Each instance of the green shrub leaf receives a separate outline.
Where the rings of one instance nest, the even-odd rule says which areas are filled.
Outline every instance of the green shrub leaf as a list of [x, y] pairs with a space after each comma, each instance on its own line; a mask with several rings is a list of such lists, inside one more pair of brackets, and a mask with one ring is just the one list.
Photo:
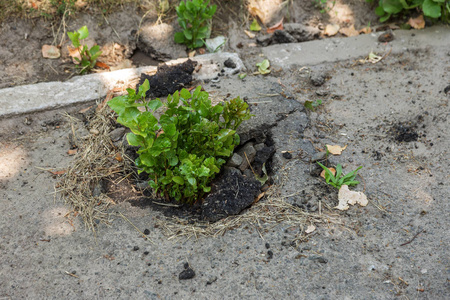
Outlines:
[[441, 7], [437, 1], [436, 2], [432, 0], [424, 0], [422, 8], [425, 16], [427, 16], [433, 18], [439, 18], [441, 15]]

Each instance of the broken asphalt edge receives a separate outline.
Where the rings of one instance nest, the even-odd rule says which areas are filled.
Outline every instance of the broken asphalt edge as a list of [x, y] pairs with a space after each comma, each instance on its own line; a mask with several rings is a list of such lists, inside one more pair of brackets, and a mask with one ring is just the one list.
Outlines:
[[[365, 58], [371, 51], [381, 55], [393, 54], [420, 49], [432, 46], [446, 46], [450, 50], [450, 26], [435, 26], [421, 30], [400, 30], [394, 31], [395, 41], [388, 43], [378, 43], [378, 37], [382, 32], [343, 38], [333, 38], [300, 43], [273, 45], [262, 49], [263, 54], [268, 58], [274, 67], [287, 68], [294, 66], [308, 66], [338, 61]], [[141, 73], [151, 74], [156, 72], [156, 66], [148, 66], [137, 68], [133, 68], [74, 77], [70, 80], [63, 82], [47, 82], [13, 87], [0, 90], [0, 119], [6, 117], [67, 106], [74, 104], [91, 102], [106, 96], [108, 91], [139, 79]], [[200, 71], [193, 75], [195, 79], [202, 80], [215, 78], [222, 68], [225, 59], [231, 58], [237, 65], [234, 69], [225, 69], [225, 75], [233, 75], [245, 69], [243, 62], [236, 53], [212, 53], [191, 58], [203, 65]], [[185, 61], [187, 58], [167, 62], [171, 65]]]

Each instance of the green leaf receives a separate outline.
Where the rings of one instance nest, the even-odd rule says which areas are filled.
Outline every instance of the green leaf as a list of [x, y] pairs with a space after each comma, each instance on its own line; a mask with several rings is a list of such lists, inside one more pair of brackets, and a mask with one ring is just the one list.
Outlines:
[[180, 92], [180, 95], [183, 99], [187, 100], [191, 98], [192, 96], [190, 92], [186, 89], [182, 89]]
[[140, 137], [136, 135], [135, 134], [130, 132], [130, 133], [127, 134], [127, 139], [128, 143], [132, 146], [142, 146], [143, 144], [142, 137]]
[[141, 98], [145, 98], [147, 92], [150, 88], [150, 85], [148, 79], [145, 79], [144, 83], [139, 86], [138, 97]]
[[403, 9], [403, 7], [400, 1], [398, 0], [383, 0], [383, 7], [384, 11], [390, 14], [396, 14], [402, 11]]
[[242, 73], [238, 75], [239, 80], [240, 79], [244, 79], [247, 75], [247, 73]]
[[336, 172], [335, 176], [336, 178], [340, 178], [342, 173], [342, 166], [341, 164], [337, 164], [336, 168]]
[[79, 39], [79, 33], [77, 32], [70, 32], [66, 33], [68, 34], [70, 40], [71, 40], [74, 47], [77, 48], [81, 46]]
[[382, 23], [386, 21], [390, 18], [391, 14], [387, 14], [385, 15], [382, 17], [381, 17], [379, 21]]
[[162, 106], [163, 106], [162, 101], [161, 103], [160, 99], [155, 99], [153, 100], [152, 100], [147, 103], [147, 107], [153, 111], [155, 111]]
[[184, 37], [188, 40], [192, 40], [192, 32], [189, 30], [187, 29], [183, 31]]
[[180, 44], [184, 44], [186, 40], [184, 35], [183, 32], [178, 32], [174, 34], [174, 40], [175, 42]]
[[216, 105], [212, 108], [214, 114], [219, 114], [223, 112], [224, 107], [222, 105], [218, 104]]
[[384, 7], [378, 6], [375, 10], [375, 14], [380, 17], [384, 16], [386, 13], [383, 8]]
[[87, 26], [84, 26], [79, 29], [78, 30], [79, 35], [79, 39], [84, 39], [88, 37], [89, 36], [89, 32]]
[[266, 74], [270, 73], [270, 70], [267, 69], [270, 67], [270, 63], [269, 60], [266, 59], [261, 62], [256, 64], [256, 65], [258, 68], [258, 72], [262, 74]]
[[427, 16], [431, 18], [439, 18], [441, 15], [441, 8], [439, 4], [432, 0], [425, 0], [423, 3], [422, 8], [425, 16]]
[[172, 178], [173, 182], [174, 182], [180, 185], [184, 185], [184, 179], [182, 177], [178, 176], [175, 176]]
[[261, 29], [261, 27], [257, 21], [256, 18], [255, 18], [250, 26], [250, 30], [253, 31], [259, 32]]

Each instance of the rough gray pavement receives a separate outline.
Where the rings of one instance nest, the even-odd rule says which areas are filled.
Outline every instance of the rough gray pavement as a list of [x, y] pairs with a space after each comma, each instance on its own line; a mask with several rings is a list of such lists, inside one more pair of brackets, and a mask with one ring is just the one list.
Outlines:
[[[71, 160], [67, 136], [73, 130], [62, 121], [61, 110], [17, 116], [0, 120], [0, 206], [3, 214], [0, 220], [0, 298], [11, 299], [371, 299], [447, 299], [450, 293], [448, 256], [450, 207], [449, 164], [450, 133], [448, 120], [450, 94], [445, 92], [450, 83], [450, 29], [432, 26], [428, 31], [395, 31], [396, 39], [387, 46], [410, 45], [407, 50], [391, 53], [377, 63], [357, 63], [370, 52], [366, 35], [350, 39], [353, 48], [344, 48], [345, 56], [330, 63], [325, 55], [322, 61], [307, 57], [321, 51], [331, 44], [345, 44], [347, 39], [330, 39], [297, 45], [277, 45], [262, 50], [273, 62], [273, 72], [268, 76], [249, 76], [243, 81], [234, 75], [203, 85], [214, 99], [223, 99], [228, 95], [246, 97], [255, 117], [244, 126], [255, 126], [272, 136], [276, 151], [273, 160], [275, 185], [282, 199], [309, 212], [333, 214], [338, 223], [316, 223], [316, 230], [297, 246], [294, 241], [303, 234], [307, 224], [264, 224], [245, 224], [220, 236], [168, 240], [159, 224], [163, 214], [148, 208], [133, 207], [128, 201], [112, 207], [111, 226], [100, 225], [95, 235], [85, 230], [78, 218], [72, 223], [64, 216], [71, 210], [53, 196], [55, 180], [49, 171], [66, 169]], [[342, 155], [328, 158], [333, 164], [342, 163], [345, 173], [363, 165], [357, 190], [364, 191], [371, 202], [367, 207], [351, 207], [346, 213], [331, 209], [337, 205], [336, 193], [319, 178], [309, 175], [314, 166], [308, 161], [327, 144], [348, 145]], [[279, 49], [288, 49], [294, 59], [281, 66], [275, 59]], [[315, 112], [303, 109], [305, 100], [323, 100]], [[192, 279], [179, 280], [187, 265], [196, 273]], [[141, 231], [148, 229], [151, 242], [144, 240], [128, 220]], [[315, 46], [297, 57], [296, 49]], [[400, 141], [406, 134], [412, 134], [413, 141]], [[291, 153], [292, 158], [286, 158], [285, 152]]]

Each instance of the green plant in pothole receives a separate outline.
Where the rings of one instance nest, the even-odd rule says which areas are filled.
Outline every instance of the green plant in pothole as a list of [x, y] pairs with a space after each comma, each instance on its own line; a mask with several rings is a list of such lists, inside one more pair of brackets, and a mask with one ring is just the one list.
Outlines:
[[[449, 23], [450, 21], [450, 0], [379, 0], [378, 5], [375, 10], [376, 15], [380, 17], [380, 22], [384, 22], [388, 20], [391, 16], [396, 15], [409, 10], [417, 9], [422, 11], [425, 16], [433, 19], [437, 19], [441, 18], [442, 21]], [[373, 2], [373, 0], [366, 0], [366, 2]]]
[[334, 173], [328, 168], [319, 162], [317, 162], [325, 171], [325, 179], [327, 184], [329, 184], [338, 189], [340, 189], [342, 185], [353, 186], [359, 184], [359, 181], [355, 181], [355, 179], [357, 175], [357, 171], [361, 169], [362, 165], [355, 170], [345, 175], [343, 175], [342, 171], [342, 167], [339, 163], [336, 167], [336, 174], [332, 174]]
[[[135, 162], [141, 172], [147, 173], [150, 179], [149, 183], [156, 193], [185, 203], [193, 203], [201, 198], [211, 189], [210, 184], [215, 175], [220, 172], [221, 167], [232, 154], [235, 147], [239, 144], [240, 140], [236, 131], [240, 124], [251, 117], [247, 104], [239, 97], [213, 106], [207, 92], [201, 91], [201, 86], [197, 87], [192, 94], [186, 89], [168, 96], [167, 102], [163, 104], [160, 99], [146, 100], [145, 96], [150, 87], [147, 79], [137, 90], [127, 89], [128, 95], [116, 97], [107, 103], [118, 115], [117, 122], [131, 129], [127, 136], [128, 144], [140, 147], [137, 152], [139, 156]], [[163, 105], [166, 109], [158, 120], [154, 113]], [[144, 112], [137, 108], [142, 107]]]
[[321, 104], [322, 106], [322, 100], [318, 99], [320, 100], [312, 101], [305, 101], [304, 106], [306, 108], [312, 111], [315, 111], [317, 107], [318, 108]]
[[72, 32], [68, 32], [68, 35], [73, 45], [78, 51], [81, 58], [75, 57], [73, 58], [80, 64], [76, 66], [80, 69], [79, 74], [84, 74], [88, 72], [95, 67], [98, 58], [101, 54], [100, 47], [97, 45], [95, 45], [89, 49], [87, 45], [82, 45], [81, 40], [85, 39], [89, 36], [89, 32], [87, 26], [84, 26], [76, 31]]
[[175, 33], [174, 37], [175, 43], [185, 44], [190, 49], [195, 49], [203, 46], [205, 42], [205, 39], [209, 37], [211, 28], [210, 20], [211, 20], [216, 11], [217, 7], [216, 5], [209, 6], [209, 0], [206, 1], [202, 0], [187, 0], [186, 2], [182, 1], [176, 8], [178, 18], [178, 22], [183, 31]]

